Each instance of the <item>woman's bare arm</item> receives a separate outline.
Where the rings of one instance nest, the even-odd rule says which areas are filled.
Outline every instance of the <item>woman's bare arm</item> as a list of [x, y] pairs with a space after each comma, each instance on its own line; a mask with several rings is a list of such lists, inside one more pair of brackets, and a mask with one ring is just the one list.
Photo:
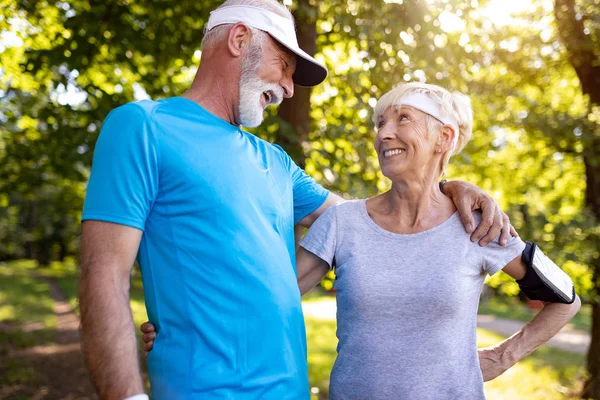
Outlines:
[[[523, 358], [530, 354], [554, 336], [571, 320], [578, 311], [581, 305], [581, 300], [577, 296], [572, 304], [550, 303], [544, 303], [544, 308], [528, 323], [520, 330], [510, 337], [493, 347], [479, 350], [479, 358], [484, 380], [488, 381], [496, 378]], [[523, 279], [526, 272], [526, 266], [519, 255], [506, 266], [503, 271], [517, 280]]]
[[297, 279], [301, 294], [304, 295], [318, 284], [329, 270], [329, 266], [326, 261], [325, 261], [302, 247], [299, 247], [296, 258], [297, 270]]

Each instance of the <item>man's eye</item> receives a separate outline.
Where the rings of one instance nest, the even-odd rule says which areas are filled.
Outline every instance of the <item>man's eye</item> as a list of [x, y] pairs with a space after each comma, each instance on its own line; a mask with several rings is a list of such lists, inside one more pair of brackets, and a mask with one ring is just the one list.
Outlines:
[[378, 129], [382, 128], [385, 124], [385, 121], [382, 120], [378, 122], [377, 127]]

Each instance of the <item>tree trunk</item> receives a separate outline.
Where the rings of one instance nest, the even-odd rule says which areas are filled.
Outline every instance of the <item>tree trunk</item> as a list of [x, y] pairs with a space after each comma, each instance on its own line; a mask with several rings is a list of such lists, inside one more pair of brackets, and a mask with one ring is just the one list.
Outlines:
[[[600, 399], [600, 316], [600, 306], [597, 302], [592, 305], [592, 328], [591, 332], [592, 338], [591, 344], [587, 356], [586, 367], [589, 374], [585, 383], [582, 398], [591, 399]], [[596, 283], [599, 277], [596, 275]], [[596, 294], [599, 294], [597, 289]]]
[[560, 37], [567, 50], [569, 61], [575, 70], [581, 83], [582, 92], [590, 96], [590, 100], [593, 104], [600, 105], [600, 55], [595, 54], [595, 46], [590, 34], [585, 34], [584, 18], [578, 17], [575, 7], [575, 0], [555, 0], [554, 11]]
[[35, 259], [36, 257], [35, 229], [37, 216], [37, 205], [35, 200], [23, 200], [20, 205], [20, 211], [23, 230], [26, 236], [26, 238], [23, 244], [24, 250], [24, 257], [27, 259]]
[[[584, 390], [582, 397], [588, 399], [600, 399], [600, 259], [597, 255], [593, 255], [590, 265], [593, 270], [593, 281], [595, 284], [595, 291], [592, 303], [592, 319], [591, 342], [587, 357], [586, 367], [588, 372], [588, 377], [584, 386]], [[600, 150], [600, 140], [596, 139], [591, 142], [591, 150], [584, 159], [586, 170], [586, 203], [594, 216], [596, 221], [600, 221], [600, 164], [597, 156]], [[600, 237], [595, 233], [590, 239], [596, 249], [600, 248]]]
[[[295, 93], [293, 97], [285, 100], [282, 104], [279, 111], [279, 116], [283, 119], [284, 123], [280, 128], [276, 142], [281, 145], [300, 167], [304, 168], [305, 164], [306, 155], [303, 148], [303, 143], [307, 141], [311, 127], [310, 108], [310, 101], [311, 89], [295, 86]], [[306, 0], [299, 0], [294, 15], [296, 20], [297, 34], [299, 44], [301, 48], [311, 55], [315, 54], [317, 37], [316, 26], [316, 9]]]
[[36, 258], [38, 265], [42, 267], [49, 266], [52, 259], [52, 248], [53, 242], [51, 238], [46, 237], [36, 242], [37, 247]]
[[[554, 9], [559, 35], [567, 50], [569, 61], [576, 72], [581, 83], [582, 92], [589, 96], [591, 104], [600, 106], [600, 54], [595, 54], [595, 48], [591, 35], [585, 33], [584, 18], [578, 17], [575, 7], [575, 0], [555, 0]], [[594, 254], [589, 264], [593, 272], [595, 288], [592, 298], [592, 320], [591, 343], [588, 353], [586, 366], [589, 374], [584, 389], [582, 397], [590, 399], [600, 399], [600, 257]], [[584, 161], [586, 173], [586, 206], [591, 212], [597, 224], [600, 220], [600, 161], [598, 155], [600, 151], [600, 126], [596, 125], [583, 139], [584, 149]], [[600, 237], [595, 233], [590, 239], [595, 247], [599, 249]]]
[[58, 259], [59, 261], [64, 262], [66, 257], [68, 256], [68, 249], [67, 240], [65, 236], [59, 236], [58, 240], [59, 248], [59, 252]]

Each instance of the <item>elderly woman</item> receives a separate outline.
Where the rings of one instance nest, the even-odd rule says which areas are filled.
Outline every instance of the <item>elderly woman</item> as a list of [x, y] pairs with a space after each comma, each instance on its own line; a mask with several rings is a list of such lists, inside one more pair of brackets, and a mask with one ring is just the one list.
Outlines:
[[525, 278], [527, 267], [521, 258], [526, 244], [518, 238], [513, 238], [503, 247], [496, 242], [482, 247], [470, 240], [451, 201], [441, 193], [438, 182], [451, 156], [461, 151], [471, 137], [472, 113], [469, 98], [433, 85], [413, 83], [399, 86], [382, 97], [375, 108], [374, 119], [377, 130], [375, 145], [382, 173], [393, 182], [390, 190], [373, 198], [342, 203], [327, 210], [313, 225], [303, 240], [297, 256], [298, 282], [303, 294], [316, 285], [328, 270], [335, 267], [336, 277], [338, 355], [331, 374], [330, 399], [484, 399], [483, 381], [493, 379], [555, 335], [577, 312], [581, 304], [574, 293], [570, 304], [550, 303], [520, 331], [494, 348], [477, 351], [476, 340], [476, 320], [479, 297], [485, 277], [501, 270], [518, 280]]
[[[332, 267], [336, 273], [338, 355], [330, 378], [330, 398], [334, 400], [445, 399], [484, 399], [483, 382], [496, 377], [551, 338], [571, 319], [580, 307], [580, 301], [573, 291], [569, 304], [548, 303], [533, 320], [517, 333], [493, 348], [476, 350], [476, 320], [479, 297], [485, 277], [501, 270], [520, 281], [522, 287], [534, 288], [543, 300], [556, 298], [539, 285], [540, 280], [525, 264], [526, 244], [515, 236], [503, 247], [496, 241], [485, 247], [471, 241], [451, 200], [441, 192], [438, 182], [451, 156], [461, 151], [471, 136], [472, 114], [469, 98], [433, 85], [413, 83], [399, 86], [382, 97], [376, 106], [374, 116], [377, 132], [375, 147], [383, 174], [393, 182], [390, 191], [370, 199], [344, 202], [330, 208], [314, 223], [301, 243], [297, 256], [298, 282], [302, 295], [313, 288]], [[151, 348], [155, 332], [144, 335], [147, 350]], [[477, 224], [481, 215], [473, 213]], [[569, 281], [568, 277], [551, 278]]]

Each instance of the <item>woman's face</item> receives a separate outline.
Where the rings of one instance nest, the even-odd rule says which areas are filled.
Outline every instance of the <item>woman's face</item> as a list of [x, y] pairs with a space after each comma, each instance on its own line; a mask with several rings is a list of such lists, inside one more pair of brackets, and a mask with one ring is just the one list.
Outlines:
[[375, 141], [375, 148], [377, 152], [380, 166], [383, 175], [391, 179], [413, 173], [420, 175], [430, 168], [435, 168], [436, 163], [434, 143], [429, 139], [426, 114], [409, 106], [390, 106], [384, 113], [377, 122], [378, 132]]

